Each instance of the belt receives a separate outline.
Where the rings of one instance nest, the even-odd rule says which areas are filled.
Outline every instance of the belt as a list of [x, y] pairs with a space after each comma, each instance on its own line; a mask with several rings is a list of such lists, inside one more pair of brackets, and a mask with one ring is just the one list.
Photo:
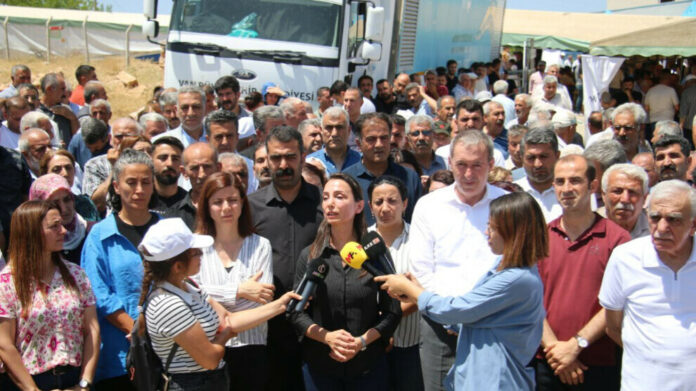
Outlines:
[[67, 373], [80, 367], [65, 365], [63, 366], [58, 366], [51, 369], [43, 373], [47, 374], [51, 374], [57, 376], [59, 376]]

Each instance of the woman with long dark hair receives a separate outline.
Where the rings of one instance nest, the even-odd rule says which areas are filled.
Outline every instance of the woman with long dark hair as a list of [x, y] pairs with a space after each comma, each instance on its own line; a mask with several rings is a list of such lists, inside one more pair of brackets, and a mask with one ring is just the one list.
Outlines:
[[[201, 265], [200, 270], [193, 278], [207, 293], [228, 311], [235, 312], [258, 307], [273, 300], [274, 294], [271, 245], [267, 239], [255, 234], [244, 184], [238, 177], [226, 173], [218, 172], [210, 176], [203, 185], [198, 203], [196, 233], [213, 236], [214, 244], [202, 249]], [[261, 390], [265, 388], [268, 370], [266, 343], [267, 335], [267, 326], [265, 322], [254, 328], [243, 332], [227, 341], [225, 359], [230, 380], [230, 389], [238, 390]]]
[[114, 212], [95, 225], [88, 235], [83, 248], [81, 262], [92, 284], [97, 301], [98, 316], [102, 335], [102, 344], [99, 363], [96, 375], [96, 389], [116, 389], [120, 391], [132, 390], [133, 387], [126, 374], [125, 357], [130, 344], [127, 338], [133, 327], [134, 320], [138, 313], [137, 309], [143, 275], [143, 263], [137, 248], [145, 232], [160, 218], [155, 214], [150, 212], [149, 208], [154, 190], [154, 170], [151, 158], [144, 152], [127, 149], [121, 153], [112, 170], [111, 196], [110, 201]]
[[16, 209], [12, 217], [7, 266], [0, 273], [0, 358], [15, 384], [0, 384], [3, 390], [19, 390], [88, 389], [93, 379], [99, 354], [99, 343], [100, 337], [95, 305], [95, 298], [86, 275], [79, 266], [62, 260], [60, 256], [66, 231], [62, 224], [61, 212], [55, 204], [43, 201], [27, 201]]
[[500, 256], [496, 266], [485, 275], [469, 293], [459, 297], [444, 297], [425, 291], [415, 278], [409, 275], [394, 275], [375, 277], [376, 281], [383, 282], [382, 289], [387, 290], [391, 296], [407, 302], [417, 302], [422, 314], [439, 323], [446, 325], [454, 325], [458, 335], [457, 350], [454, 364], [445, 381], [447, 390], [533, 390], [535, 386], [533, 369], [526, 366], [534, 356], [540, 344], [545, 314], [543, 306], [543, 288], [535, 263], [548, 255], [548, 237], [544, 217], [536, 201], [526, 192], [503, 195], [491, 202], [489, 223], [486, 232], [491, 250]]
[[388, 374], [385, 350], [401, 316], [400, 304], [378, 289], [378, 285], [363, 271], [350, 268], [342, 261], [339, 251], [349, 242], [358, 242], [365, 232], [364, 203], [360, 186], [352, 177], [341, 173], [331, 175], [323, 190], [322, 199], [324, 219], [320, 225], [315, 241], [301, 253], [297, 261], [295, 281], [296, 289], [305, 273], [309, 260], [320, 258], [326, 262], [329, 271], [324, 281], [319, 283], [307, 312], [293, 313], [291, 320], [298, 334], [302, 336], [303, 373], [306, 390], [333, 390], [340, 389], [383, 390], [388, 388]]

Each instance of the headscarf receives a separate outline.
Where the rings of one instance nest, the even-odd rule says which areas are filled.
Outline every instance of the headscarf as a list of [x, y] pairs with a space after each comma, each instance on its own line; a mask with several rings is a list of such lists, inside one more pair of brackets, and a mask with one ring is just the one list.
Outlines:
[[[57, 174], [50, 173], [39, 177], [31, 185], [29, 193], [29, 200], [48, 200], [56, 191], [65, 190], [72, 195], [71, 188], [66, 179]], [[87, 222], [78, 214], [74, 211], [74, 217], [71, 223], [65, 227], [67, 231], [64, 239], [63, 250], [72, 250], [78, 247], [86, 235], [87, 227]]]

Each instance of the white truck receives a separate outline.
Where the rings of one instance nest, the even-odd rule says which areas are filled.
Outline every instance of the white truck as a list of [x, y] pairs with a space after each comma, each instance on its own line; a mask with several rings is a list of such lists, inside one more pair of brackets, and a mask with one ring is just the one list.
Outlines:
[[[222, 75], [233, 75], [239, 80], [243, 95], [260, 90], [265, 82], [273, 82], [289, 95], [313, 102], [318, 87], [329, 86], [339, 78], [355, 85], [359, 76], [367, 73], [376, 81], [382, 78], [392, 79], [395, 74], [417, 72], [445, 65], [448, 59], [456, 59], [461, 66], [476, 61], [487, 61], [499, 55], [505, 0], [174, 0], [165, 50], [165, 87], [212, 84]], [[155, 39], [159, 28], [157, 18], [157, 0], [144, 0], [144, 13], [148, 20], [143, 26], [143, 33]]]

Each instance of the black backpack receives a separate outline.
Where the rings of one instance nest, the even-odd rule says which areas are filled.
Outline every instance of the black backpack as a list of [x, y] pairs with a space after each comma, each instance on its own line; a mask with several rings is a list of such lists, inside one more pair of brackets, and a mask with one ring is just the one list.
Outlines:
[[[139, 317], [135, 320], [131, 336], [131, 341], [129, 349], [126, 356], [126, 369], [131, 383], [140, 391], [167, 391], [169, 381], [172, 379], [168, 372], [169, 367], [175, 355], [178, 348], [178, 344], [174, 343], [169, 353], [164, 368], [160, 359], [156, 354], [153, 348], [145, 324], [145, 331], [141, 337], [138, 332], [139, 328]], [[144, 315], [150, 299], [151, 291], [146, 299], [142, 309]], [[178, 296], [175, 292], [166, 291]], [[182, 299], [187, 305], [186, 301]]]

